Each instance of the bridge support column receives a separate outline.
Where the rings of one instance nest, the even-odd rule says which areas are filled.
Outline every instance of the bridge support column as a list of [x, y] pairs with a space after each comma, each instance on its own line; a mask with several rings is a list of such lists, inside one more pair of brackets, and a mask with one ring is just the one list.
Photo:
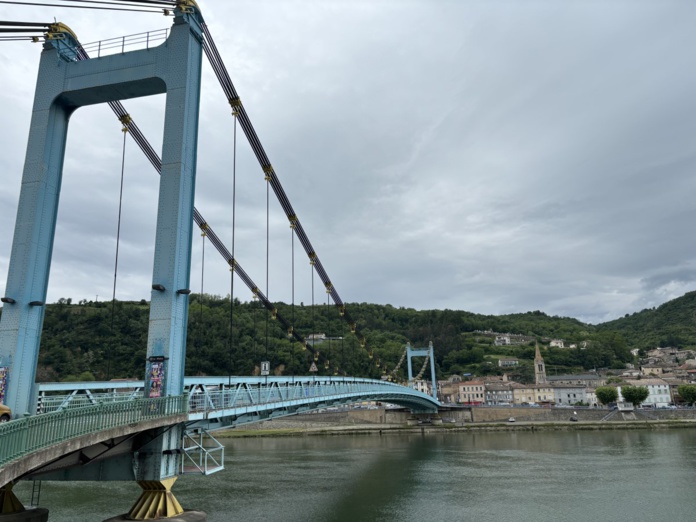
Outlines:
[[177, 477], [156, 481], [139, 481], [138, 483], [143, 490], [142, 494], [128, 513], [109, 519], [103, 522], [117, 522], [129, 520], [165, 520], [179, 522], [203, 522], [207, 521], [207, 515], [200, 511], [185, 511], [174, 496], [171, 489]]
[[41, 508], [26, 510], [22, 504], [12, 491], [14, 484], [11, 482], [0, 488], [0, 522], [47, 522], [49, 513], [47, 509]]
[[[81, 59], [81, 46], [72, 33], [62, 32], [45, 41], [40, 64], [5, 294], [0, 297], [4, 303], [0, 326], [0, 402], [9, 405], [15, 418], [34, 414], [33, 391], [56, 226], [66, 142], [70, 116], [82, 106], [166, 93], [165, 118], [149, 330], [147, 376], [150, 396], [181, 395], [183, 388], [191, 247], [202, 54], [202, 17], [194, 2], [180, 2], [175, 10], [174, 22], [166, 42], [159, 46], [90, 59]], [[158, 468], [157, 475], [141, 477], [148, 480], [161, 479]], [[170, 475], [169, 470], [163, 470], [162, 478]]]
[[23, 505], [12, 491], [14, 484], [11, 482], [0, 488], [0, 514], [4, 514], [17, 513], [25, 510]]
[[[166, 101], [160, 184], [147, 351], [145, 367], [146, 396], [152, 398], [182, 395], [183, 390], [195, 182], [203, 35], [201, 14], [193, 1], [177, 2], [173, 25], [165, 42], [159, 46], [100, 57], [96, 60], [82, 59], [81, 46], [73, 34], [64, 33], [45, 42], [41, 58], [7, 283], [0, 326], [0, 402], [9, 405], [15, 417], [35, 414], [34, 383], [53, 247], [66, 141], [70, 116], [82, 106], [166, 93]], [[178, 475], [183, 426], [176, 425], [169, 429], [160, 429], [158, 437], [139, 453], [135, 478], [142, 481], [157, 481]]]
[[172, 493], [171, 488], [178, 477], [173, 477], [159, 481], [139, 481], [138, 484], [143, 490], [142, 494], [128, 513], [129, 517], [134, 520], [147, 520], [159, 518], [170, 518], [174, 516], [182, 514], [184, 510]]

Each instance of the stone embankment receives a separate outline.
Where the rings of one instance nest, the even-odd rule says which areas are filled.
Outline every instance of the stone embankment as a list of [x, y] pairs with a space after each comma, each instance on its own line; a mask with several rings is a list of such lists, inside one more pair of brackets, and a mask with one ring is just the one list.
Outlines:
[[[442, 411], [439, 416], [425, 415], [413, 416], [409, 411], [384, 409], [332, 411], [297, 415], [248, 425], [221, 433], [222, 437], [249, 436], [247, 437], [334, 434], [432, 432], [536, 430], [562, 430], [627, 429], [696, 427], [696, 410], [639, 410], [629, 413], [600, 409], [542, 408], [498, 408], [472, 407], [468, 408], [454, 408]], [[571, 421], [570, 417], [576, 417], [578, 421]]]

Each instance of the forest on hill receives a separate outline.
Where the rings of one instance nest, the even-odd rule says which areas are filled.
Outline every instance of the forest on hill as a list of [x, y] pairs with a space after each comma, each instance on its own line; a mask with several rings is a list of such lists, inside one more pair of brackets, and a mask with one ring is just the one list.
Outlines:
[[[502, 357], [516, 357], [521, 362], [517, 367], [505, 370], [515, 379], [526, 383], [533, 379], [533, 361], [536, 343], [540, 344], [549, 374], [571, 373], [603, 368], [620, 369], [635, 359], [629, 351], [634, 348], [648, 349], [657, 345], [686, 347], [696, 347], [696, 291], [661, 306], [600, 325], [589, 325], [572, 318], [550, 316], [540, 311], [497, 316], [450, 310], [418, 310], [365, 303], [345, 304], [367, 343], [364, 348], [334, 307], [325, 304], [312, 306], [277, 303], [278, 312], [291, 323], [300, 335], [325, 334], [328, 339], [313, 345], [320, 354], [317, 364], [320, 374], [343, 374], [377, 378], [386, 371], [391, 372], [400, 360], [407, 342], [416, 348], [434, 344], [438, 379], [455, 374], [487, 375], [504, 373], [497, 361]], [[82, 302], [75, 304], [69, 299], [61, 299], [46, 306], [37, 379], [41, 381], [142, 378], [146, 353], [149, 302]], [[269, 360], [276, 375], [306, 375], [313, 360], [313, 355], [300, 344], [289, 338], [285, 329], [257, 302], [230, 302], [229, 297], [191, 294], [188, 323], [186, 375], [251, 375], [257, 372], [260, 361]], [[510, 346], [495, 346], [496, 332], [524, 336], [524, 343]], [[549, 347], [550, 339], [563, 339], [566, 345], [577, 345], [573, 349]], [[406, 378], [405, 363], [395, 375], [400, 381]], [[416, 360], [413, 373], [421, 369]]]
[[597, 326], [598, 331], [613, 331], [621, 333], [631, 347], [646, 350], [656, 347], [677, 347], [687, 349], [696, 349], [696, 291], [687, 293], [683, 296], [667, 302], [658, 307], [647, 309], [631, 314], [627, 314], [622, 318], [604, 323]]

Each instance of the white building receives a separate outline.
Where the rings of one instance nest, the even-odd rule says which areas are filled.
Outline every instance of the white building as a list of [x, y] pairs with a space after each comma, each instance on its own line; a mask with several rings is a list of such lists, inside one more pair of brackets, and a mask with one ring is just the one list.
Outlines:
[[[654, 378], [656, 379], [644, 379], [627, 381], [630, 386], [640, 386], [647, 387], [649, 392], [648, 398], [642, 403], [643, 405], [657, 407], [663, 407], [668, 405], [671, 401], [670, 388], [668, 383], [664, 380]], [[625, 401], [621, 392], [621, 386], [617, 386], [617, 390], [619, 394], [619, 401]]]
[[428, 381], [422, 380], [418, 380], [413, 382], [413, 389], [427, 394], [430, 395], [432, 391], [431, 383]]
[[594, 388], [587, 388], [585, 391], [586, 400], [584, 401], [586, 402], [592, 407], [600, 407], [599, 401], [597, 399], [596, 392]]
[[553, 385], [554, 395], [554, 401], [556, 405], [574, 405], [580, 402], [587, 403], [587, 395], [585, 386], [577, 385], [571, 385], [558, 384]]

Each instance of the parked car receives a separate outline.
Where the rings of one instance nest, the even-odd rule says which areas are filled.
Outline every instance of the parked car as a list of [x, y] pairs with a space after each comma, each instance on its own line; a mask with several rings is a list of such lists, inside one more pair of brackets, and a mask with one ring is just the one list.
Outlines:
[[508, 422], [516, 422], [515, 418], [514, 417], [510, 417], [508, 420]]
[[10, 421], [12, 413], [10, 408], [6, 405], [0, 404], [0, 423], [2, 423]]
[[572, 422], [578, 422], [578, 418], [575, 416], [571, 416], [569, 420]]

